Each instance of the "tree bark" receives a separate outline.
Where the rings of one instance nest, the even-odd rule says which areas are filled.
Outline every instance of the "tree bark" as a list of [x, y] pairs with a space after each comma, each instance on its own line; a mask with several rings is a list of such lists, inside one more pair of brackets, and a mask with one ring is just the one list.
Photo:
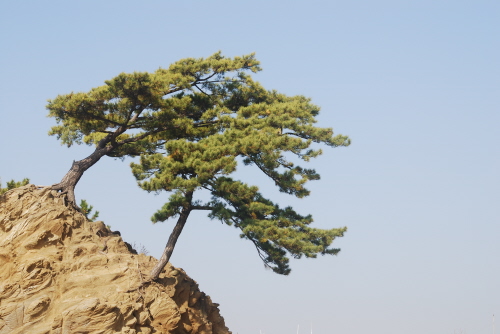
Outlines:
[[85, 171], [87, 170], [96, 163], [104, 156], [111, 152], [114, 148], [111, 146], [107, 146], [103, 147], [98, 147], [92, 154], [85, 158], [79, 161], [73, 161], [72, 167], [70, 169], [62, 179], [60, 182], [51, 186], [52, 190], [58, 190], [62, 192], [67, 194], [67, 198], [69, 203], [71, 203], [74, 207], [78, 208], [75, 198], [74, 190], [76, 185]]
[[150, 274], [150, 280], [153, 281], [157, 279], [162, 271], [169, 261], [174, 249], [176, 243], [180, 235], [189, 215], [192, 210], [191, 204], [193, 192], [189, 192], [186, 196], [188, 201], [181, 211], [180, 215], [177, 221], [176, 225], [170, 235], [169, 239], [161, 257], [160, 258], [157, 264], [153, 269]]

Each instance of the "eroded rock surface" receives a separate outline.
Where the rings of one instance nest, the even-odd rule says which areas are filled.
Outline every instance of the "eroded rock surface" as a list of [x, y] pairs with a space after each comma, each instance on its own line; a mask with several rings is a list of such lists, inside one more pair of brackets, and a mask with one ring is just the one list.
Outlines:
[[38, 189], [33, 184], [6, 192], [0, 199], [0, 334], [30, 334], [117, 333], [230, 334], [216, 305], [182, 269], [176, 269], [169, 264], [160, 277], [159, 281], [138, 289], [156, 262], [154, 258], [141, 254], [137, 255], [117, 234], [107, 230], [103, 224], [90, 222], [80, 213], [65, 205], [63, 196], [47, 188]]

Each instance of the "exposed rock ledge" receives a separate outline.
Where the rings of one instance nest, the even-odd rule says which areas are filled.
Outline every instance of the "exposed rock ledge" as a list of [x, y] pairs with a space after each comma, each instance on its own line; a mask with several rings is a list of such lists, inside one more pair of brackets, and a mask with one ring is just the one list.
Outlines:
[[79, 212], [65, 206], [63, 196], [49, 189], [37, 189], [33, 184], [6, 192], [0, 199], [0, 334], [36, 334], [113, 333], [230, 334], [217, 306], [182, 269], [176, 269], [169, 264], [160, 277], [159, 283], [153, 283], [141, 289], [129, 292], [139, 285], [157, 262], [154, 258], [141, 254], [137, 255], [119, 236], [102, 230], [102, 225], [91, 223]]

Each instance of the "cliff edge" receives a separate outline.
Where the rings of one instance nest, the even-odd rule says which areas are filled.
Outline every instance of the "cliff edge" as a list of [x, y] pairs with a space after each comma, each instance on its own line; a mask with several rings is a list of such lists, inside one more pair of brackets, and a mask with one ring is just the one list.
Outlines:
[[217, 307], [208, 296], [199, 290], [197, 283], [182, 270], [168, 265], [161, 274], [159, 281], [137, 289], [157, 262], [153, 257], [138, 254], [115, 233], [108, 230], [103, 223], [91, 223], [81, 213], [65, 205], [64, 196], [48, 188], [39, 189], [32, 184], [9, 191], [0, 197], [0, 334], [65, 334], [84, 333], [93, 334], [124, 333], [215, 334], [230, 334]]

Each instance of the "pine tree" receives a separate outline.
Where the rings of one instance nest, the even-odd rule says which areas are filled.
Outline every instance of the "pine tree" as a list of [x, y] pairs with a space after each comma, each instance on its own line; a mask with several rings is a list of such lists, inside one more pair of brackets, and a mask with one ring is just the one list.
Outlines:
[[[145, 72], [123, 73], [88, 92], [72, 93], [58, 96], [48, 102], [49, 117], [54, 117], [58, 125], [51, 128], [49, 134], [54, 135], [65, 145], [83, 144], [95, 146], [94, 152], [80, 161], [74, 161], [72, 167], [59, 183], [52, 185], [52, 189], [67, 193], [68, 201], [76, 207], [74, 189], [85, 171], [105, 156], [120, 158], [141, 156], [140, 164], [132, 164], [133, 172], [145, 191], [172, 191], [170, 201], [154, 215], [153, 221], [162, 221], [178, 215], [178, 220], [161, 260], [151, 275], [154, 280], [166, 264], [191, 210], [208, 210], [210, 217], [239, 228], [243, 237], [253, 242], [265, 264], [280, 274], [289, 274], [288, 255], [295, 257], [314, 257], [318, 254], [335, 254], [340, 250], [329, 247], [335, 238], [343, 235], [345, 228], [325, 230], [311, 228], [312, 219], [310, 215], [302, 216], [289, 207], [282, 208], [263, 196], [256, 187], [230, 177], [240, 160], [245, 165], [253, 165], [274, 182], [280, 191], [299, 197], [307, 196], [309, 192], [304, 186], [307, 181], [320, 179], [316, 171], [296, 165], [290, 158], [307, 161], [321, 154], [321, 149], [310, 149], [312, 144], [324, 144], [333, 147], [350, 145], [349, 137], [333, 134], [332, 129], [314, 126], [319, 110], [308, 98], [301, 96], [287, 96], [276, 91], [267, 91], [247, 73], [260, 71], [259, 63], [252, 54], [229, 59], [217, 53], [207, 58], [187, 58], [152, 73]], [[194, 194], [203, 189], [209, 191], [212, 197], [211, 201], [202, 203], [194, 199]]]
[[80, 202], [79, 206], [81, 211], [89, 221], [93, 222], [97, 219], [99, 215], [99, 211], [96, 210], [96, 211], [91, 215], [93, 208], [93, 206], [89, 204], [88, 204], [86, 200], [82, 199]]
[[[309, 190], [304, 187], [308, 180], [318, 180], [320, 175], [314, 170], [301, 167], [291, 160], [301, 160], [306, 162], [322, 153], [320, 149], [311, 149], [312, 143], [321, 143], [333, 147], [350, 145], [348, 137], [341, 135], [333, 136], [333, 129], [314, 127], [320, 109], [303, 96], [288, 97], [275, 91], [267, 91], [247, 77], [246, 82], [232, 82], [227, 84], [221, 92], [224, 99], [217, 98], [219, 127], [218, 132], [204, 138], [170, 140], [165, 145], [165, 152], [141, 156], [139, 164], [131, 163], [134, 175], [143, 189], [154, 192], [167, 191], [172, 193], [169, 200], [152, 218], [153, 223], [177, 216], [177, 223], [172, 232], [162, 256], [150, 275], [152, 280], [157, 279], [170, 258], [177, 240], [192, 210], [207, 210], [210, 218], [219, 220], [240, 230], [240, 237], [252, 241], [264, 263], [278, 274], [290, 274], [288, 255], [297, 258], [306, 257], [313, 258], [320, 254], [337, 254], [339, 249], [329, 247], [335, 238], [343, 236], [347, 228], [320, 229], [309, 227], [313, 220], [311, 215], [302, 216], [289, 207], [283, 208], [263, 196], [257, 187], [229, 177], [235, 171], [239, 161], [248, 166], [255, 166], [283, 192], [301, 198], [309, 195]], [[212, 200], [204, 203], [194, 199], [195, 193], [204, 190], [209, 191]]]

